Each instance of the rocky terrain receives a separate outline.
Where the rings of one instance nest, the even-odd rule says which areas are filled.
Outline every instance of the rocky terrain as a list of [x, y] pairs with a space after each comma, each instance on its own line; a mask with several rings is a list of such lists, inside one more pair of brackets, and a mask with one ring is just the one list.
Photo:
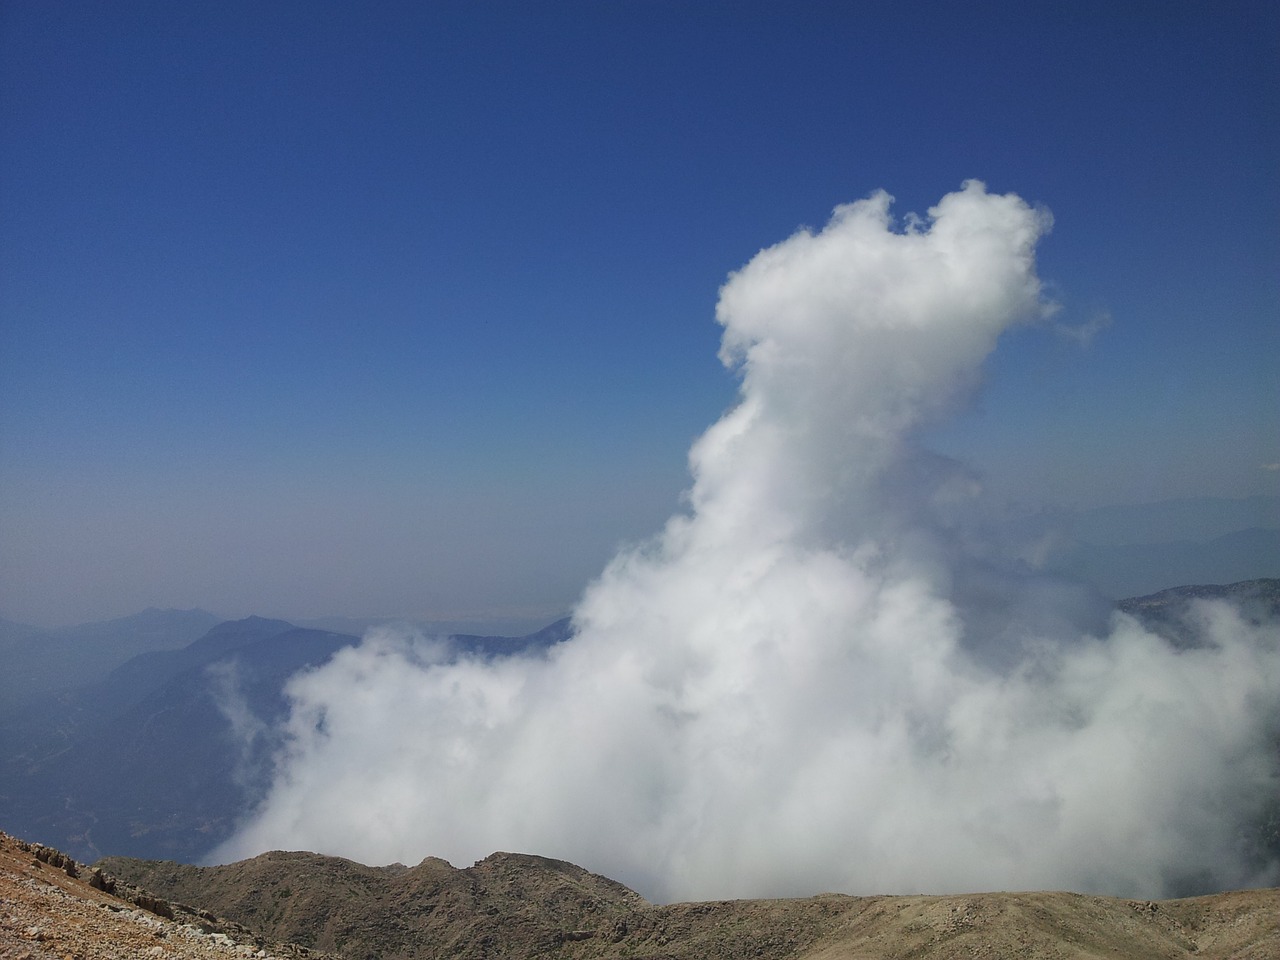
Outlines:
[[1063, 893], [991, 893], [950, 896], [854, 897], [832, 894], [803, 899], [739, 901], [653, 905], [622, 885], [562, 861], [500, 852], [462, 870], [432, 857], [415, 866], [372, 867], [315, 854], [274, 852], [230, 865], [200, 868], [165, 862], [110, 859], [98, 865], [166, 896], [197, 903], [274, 939], [289, 940], [349, 958], [641, 958], [670, 960], [755, 957], [770, 960], [850, 960], [857, 958], [955, 958], [980, 956], [1038, 958], [1273, 958], [1280, 955], [1280, 890], [1251, 890], [1174, 901], [1137, 901]]
[[1262, 889], [1156, 902], [1049, 892], [928, 896], [852, 897], [833, 894], [790, 900], [752, 900], [652, 905], [622, 885], [565, 862], [500, 852], [464, 870], [432, 857], [415, 866], [372, 867], [315, 854], [274, 852], [227, 866], [200, 868], [166, 862], [113, 859], [88, 868], [54, 849], [0, 834], [0, 957], [22, 960], [135, 958], [297, 960], [417, 960], [421, 958], [630, 958], [636, 960], [759, 958], [778, 960], [950, 960], [963, 957], [1018, 957], [1039, 960], [1083, 958], [1269, 960], [1280, 955], [1280, 889]]
[[295, 945], [274, 943], [238, 924], [218, 919], [207, 911], [164, 900], [130, 884], [83, 865], [52, 848], [26, 842], [0, 833], [0, 957], [22, 960], [118, 960], [122, 958], [171, 958], [175, 960], [326, 960], [325, 955]]

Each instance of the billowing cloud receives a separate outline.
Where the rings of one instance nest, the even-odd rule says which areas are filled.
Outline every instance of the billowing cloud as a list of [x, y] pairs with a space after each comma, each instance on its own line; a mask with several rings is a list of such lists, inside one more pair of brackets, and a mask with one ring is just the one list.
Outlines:
[[687, 506], [649, 543], [620, 553], [586, 590], [574, 614], [576, 636], [544, 655], [487, 662], [453, 658], [436, 642], [387, 630], [290, 683], [293, 708], [276, 781], [260, 810], [217, 856], [225, 860], [275, 847], [307, 848], [377, 863], [436, 855], [464, 864], [502, 848], [570, 859], [619, 879], [660, 900], [843, 891], [855, 893], [1051, 887], [1149, 896], [1197, 882], [1233, 886], [1276, 877], [1241, 848], [1240, 825], [1255, 820], [1277, 787], [1273, 745], [1266, 740], [1280, 710], [1280, 654], [1275, 629], [1246, 622], [1225, 605], [1199, 608], [1201, 645], [1177, 651], [1124, 616], [1109, 617], [1074, 587], [1023, 575], [971, 544], [948, 518], [976, 489], [962, 470], [917, 448], [914, 431], [948, 413], [971, 391], [1002, 330], [1043, 312], [1033, 253], [1049, 215], [972, 181], [899, 229], [884, 193], [838, 209], [821, 233], [804, 231], [758, 254], [721, 289], [722, 360], [741, 374], [740, 402], [694, 444]]

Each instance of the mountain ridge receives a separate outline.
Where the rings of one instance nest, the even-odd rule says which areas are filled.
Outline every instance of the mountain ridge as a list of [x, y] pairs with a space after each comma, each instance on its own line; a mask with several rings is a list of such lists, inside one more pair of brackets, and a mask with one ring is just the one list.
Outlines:
[[13, 714], [48, 697], [91, 683], [135, 656], [149, 651], [177, 649], [190, 643], [220, 622], [220, 617], [199, 608], [185, 610], [150, 608], [129, 616], [57, 628], [42, 628], [11, 621], [0, 621], [0, 659], [8, 668], [0, 674], [0, 715]]
[[[525, 854], [497, 853], [461, 870], [433, 857], [413, 868], [395, 864], [377, 867], [305, 853], [272, 852], [222, 868], [180, 868], [200, 878], [212, 871], [242, 872], [236, 883], [187, 886], [191, 903], [178, 901], [169, 889], [143, 887], [129, 878], [151, 870], [153, 879], [179, 865], [117, 859], [89, 867], [52, 848], [0, 834], [0, 955], [35, 960], [73, 956], [88, 960], [154, 956], [186, 960], [345, 960], [453, 958], [563, 958], [567, 960], [726, 960], [754, 956], [767, 960], [951, 960], [981, 956], [1018, 956], [1028, 960], [1096, 960], [1103, 957], [1149, 960], [1196, 957], [1206, 960], [1263, 960], [1280, 950], [1280, 889], [1237, 891], [1182, 900], [1140, 901], [1055, 892], [853, 897], [831, 893], [803, 899], [719, 901], [653, 905], [621, 885], [569, 863]], [[267, 930], [286, 927], [311, 942], [342, 942], [337, 953], [273, 937]], [[252, 925], [218, 911], [215, 904], [237, 895], [251, 908]]]
[[527, 854], [495, 853], [463, 869], [429, 857], [416, 866], [369, 867], [349, 860], [307, 853], [275, 851], [216, 868], [109, 857], [94, 866], [167, 897], [192, 901], [259, 934], [352, 958], [536, 957], [712, 960], [757, 956], [763, 960], [851, 960], [876, 957], [940, 960], [981, 955], [1062, 958], [1270, 958], [1280, 946], [1280, 889], [1237, 891], [1175, 901], [1139, 901], [1061, 892], [856, 897], [833, 893], [804, 898], [714, 901], [654, 905], [624, 886], [569, 863]]

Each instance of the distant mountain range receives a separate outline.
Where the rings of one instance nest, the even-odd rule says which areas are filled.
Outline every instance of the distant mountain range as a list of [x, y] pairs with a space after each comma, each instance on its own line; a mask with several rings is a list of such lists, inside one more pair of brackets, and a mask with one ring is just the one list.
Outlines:
[[1188, 617], [1194, 600], [1225, 600], [1231, 602], [1247, 620], [1255, 624], [1273, 622], [1280, 623], [1280, 579], [1259, 579], [1223, 585], [1208, 585], [1186, 586], [1163, 590], [1150, 595], [1122, 600], [1116, 604], [1116, 608], [1139, 619], [1145, 627], [1181, 648], [1195, 646], [1194, 631], [1188, 629]]
[[1263, 574], [1270, 577], [1280, 577], [1280, 530], [1253, 528], [1222, 535], [1206, 541], [1177, 541], [1102, 545], [1081, 541], [1061, 545], [1047, 565], [1047, 571], [1091, 583], [1111, 598], [1127, 597], [1154, 592], [1171, 583], [1235, 582]]
[[181, 648], [203, 635], [222, 619], [204, 610], [150, 609], [128, 617], [67, 627], [46, 629], [0, 619], [0, 661], [5, 667], [0, 673], [0, 715], [20, 710], [53, 694], [100, 680], [111, 670], [133, 657], [146, 652]]
[[1016, 545], [1042, 544], [1035, 566], [1038, 570], [1085, 582], [1112, 600], [1152, 593], [1174, 584], [1229, 583], [1260, 577], [1280, 578], [1280, 496], [1256, 496], [1237, 499], [1202, 497], [1074, 511], [1057, 510], [1025, 516], [1011, 523], [1010, 537]]
[[[137, 654], [109, 671], [105, 678], [69, 693], [29, 700], [0, 723], [0, 822], [6, 830], [57, 846], [78, 859], [91, 860], [110, 852], [193, 861], [230, 835], [236, 821], [261, 794], [270, 779], [276, 724], [288, 713], [283, 684], [298, 671], [321, 664], [342, 648], [360, 642], [357, 636], [297, 627], [285, 621], [251, 617], [217, 624], [177, 650], [169, 639], [164, 648]], [[567, 618], [528, 636], [514, 638], [458, 635], [448, 639], [454, 653], [492, 657], [547, 647], [569, 636]]]
[[1135, 504], [1112, 505], [1060, 513], [1071, 534], [1079, 540], [1102, 546], [1166, 542], [1207, 542], [1227, 534], [1250, 529], [1280, 529], [1280, 496], [1261, 495], [1241, 498], [1196, 497]]

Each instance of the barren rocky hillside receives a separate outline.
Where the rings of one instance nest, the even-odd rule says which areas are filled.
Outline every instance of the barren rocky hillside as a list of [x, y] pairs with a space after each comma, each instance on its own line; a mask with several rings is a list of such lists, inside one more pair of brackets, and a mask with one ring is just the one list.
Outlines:
[[0, 957], [16, 960], [122, 960], [128, 958], [170, 958], [174, 960], [336, 960], [296, 945], [275, 943], [238, 924], [217, 918], [207, 911], [166, 900], [79, 863], [52, 848], [24, 842], [0, 832]]
[[538, 857], [499, 853], [463, 870], [433, 858], [413, 867], [374, 867], [312, 854], [274, 852], [227, 866], [200, 868], [165, 862], [110, 859], [99, 866], [168, 897], [198, 904], [272, 938], [292, 941], [352, 958], [643, 958], [671, 960], [750, 957], [801, 960], [992, 957], [1054, 958], [1274, 958], [1280, 955], [1280, 890], [1255, 890], [1155, 903], [1064, 893], [1009, 893], [951, 896], [851, 897], [832, 894], [804, 899], [651, 905], [627, 888], [567, 863]]

